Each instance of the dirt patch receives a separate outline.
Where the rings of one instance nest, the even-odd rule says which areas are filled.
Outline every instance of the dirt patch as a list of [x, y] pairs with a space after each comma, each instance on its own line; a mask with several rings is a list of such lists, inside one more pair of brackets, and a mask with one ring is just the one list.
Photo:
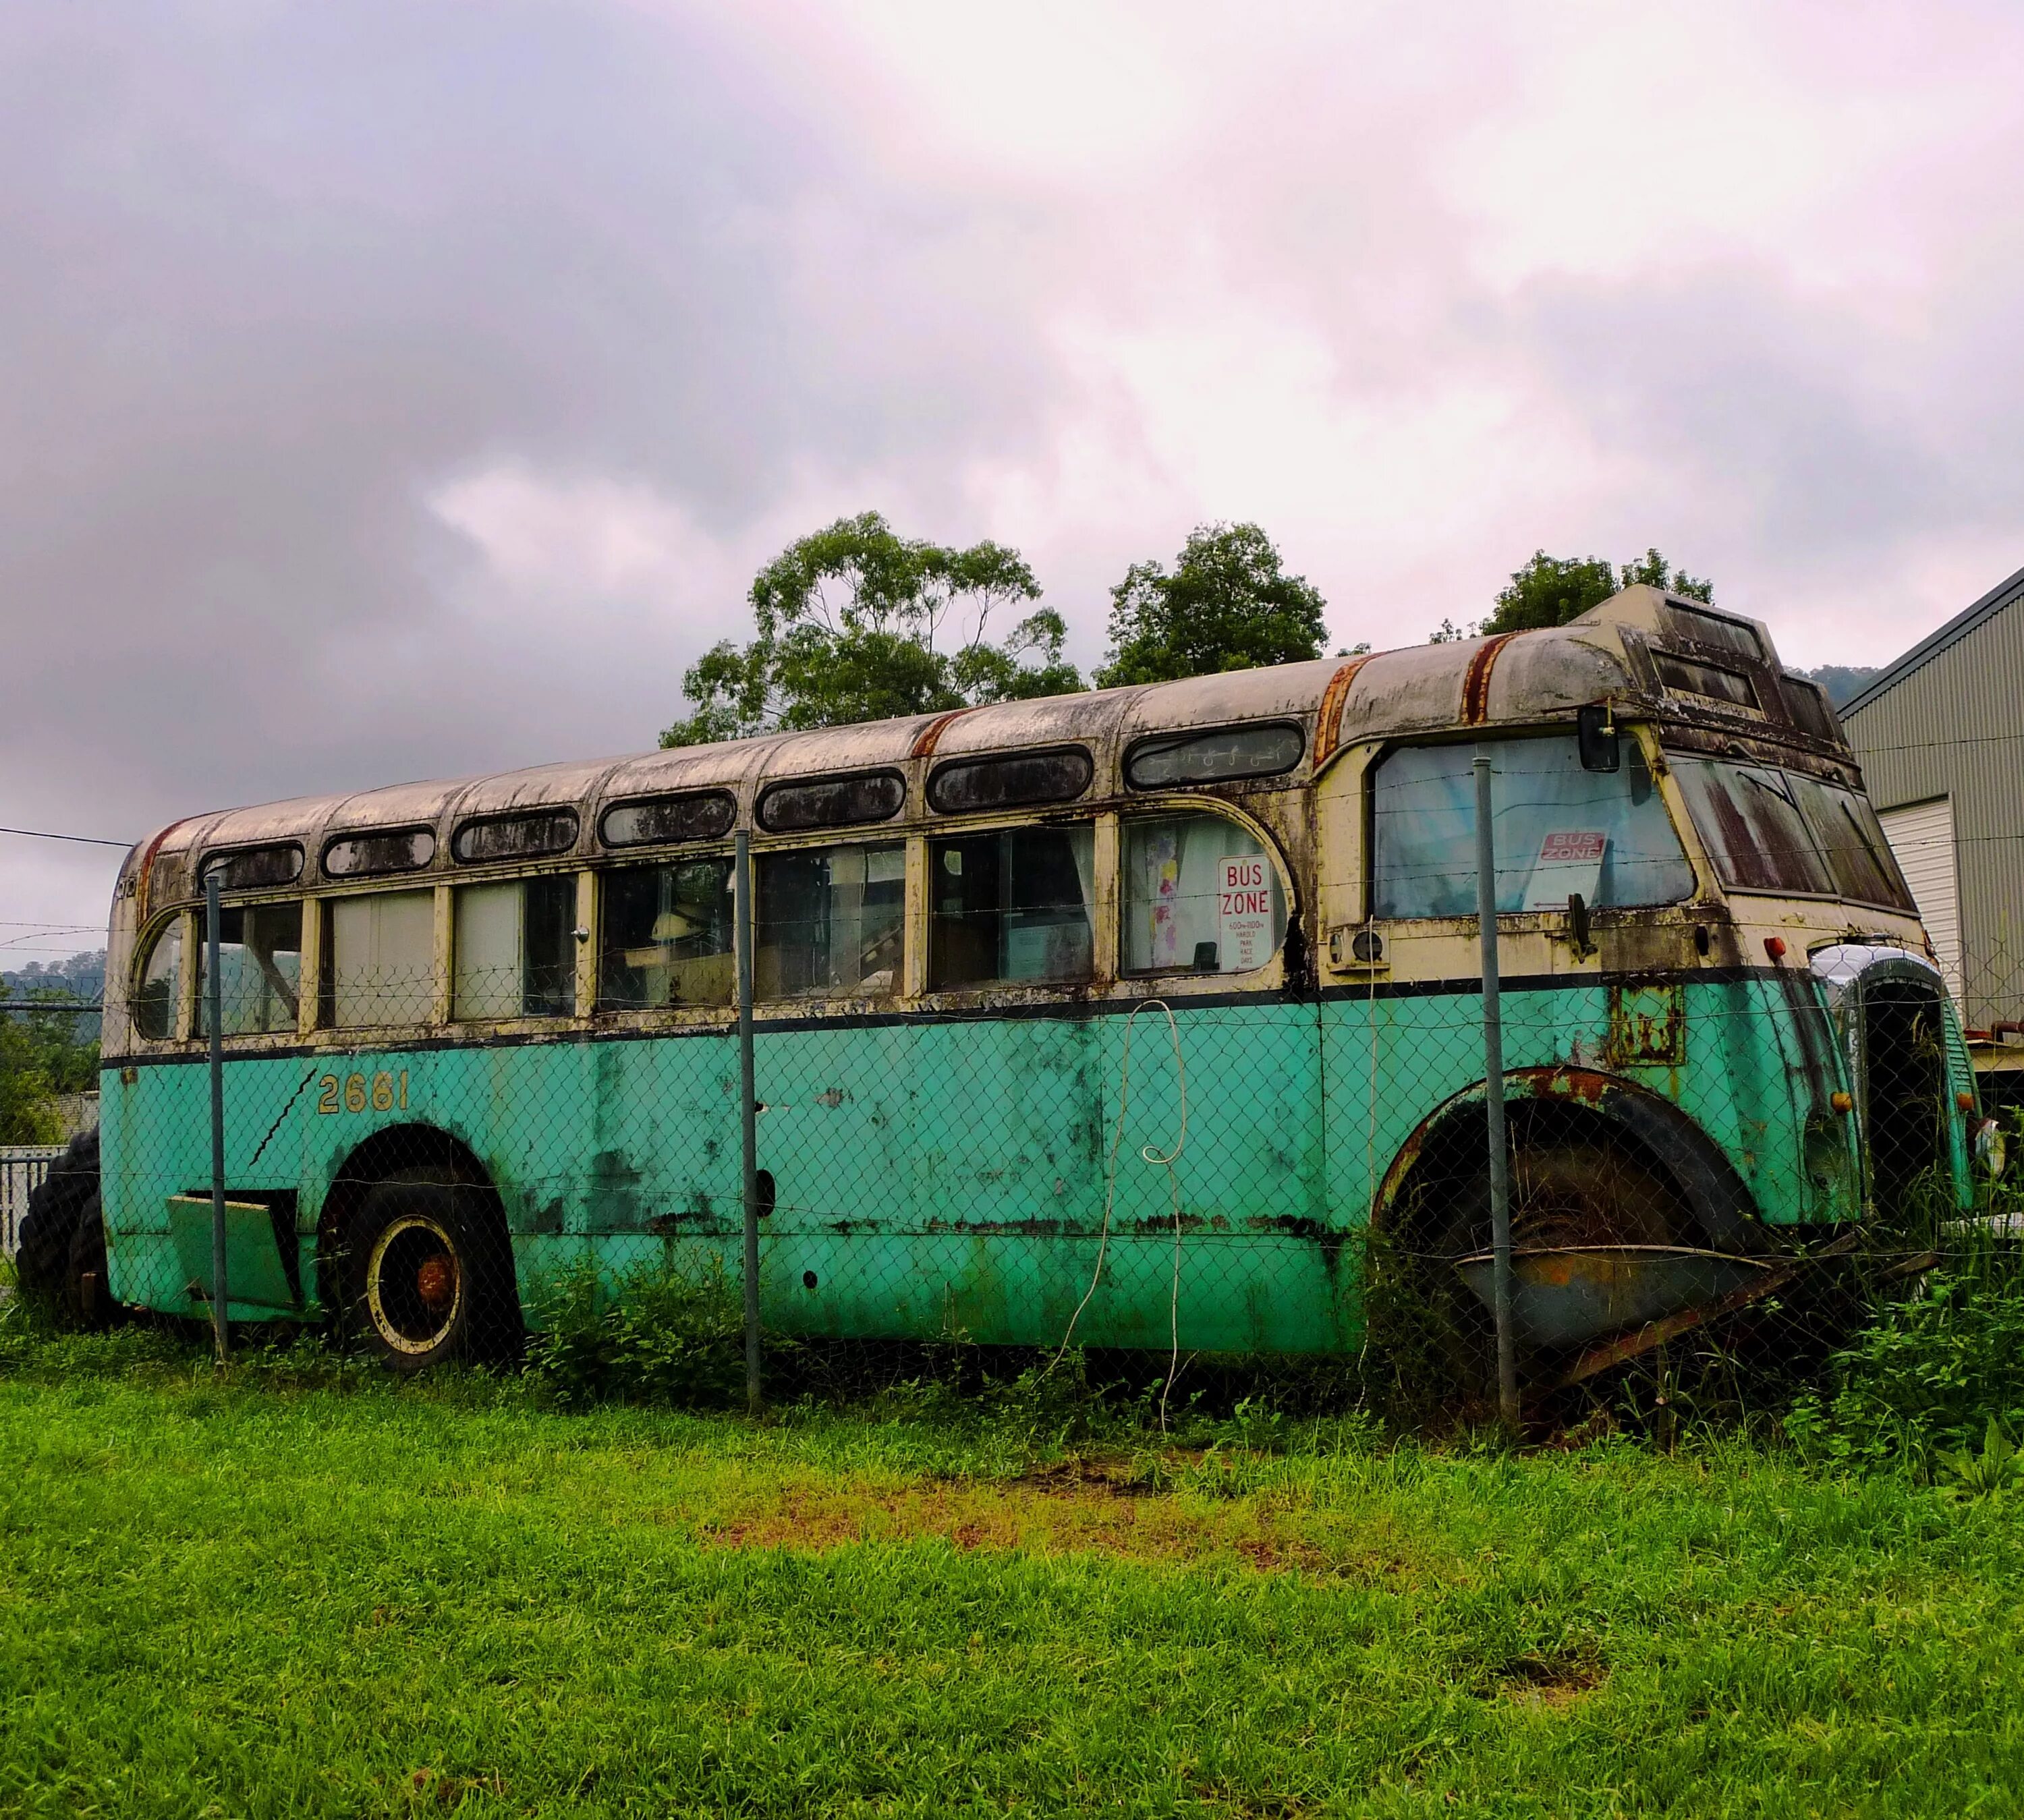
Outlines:
[[1564, 1710], [1573, 1706], [1605, 1683], [1608, 1671], [1592, 1650], [1580, 1650], [1518, 1657], [1507, 1664], [1497, 1687], [1498, 1695], [1523, 1705], [1550, 1710]]
[[1407, 1586], [1450, 1564], [1436, 1562], [1386, 1519], [1287, 1510], [1273, 1503], [1153, 1492], [1128, 1463], [1081, 1462], [1058, 1464], [1005, 1484], [926, 1481], [896, 1486], [853, 1480], [732, 1487], [706, 1508], [669, 1511], [666, 1520], [686, 1526], [703, 1547], [823, 1551], [856, 1544], [939, 1538], [956, 1549], [1044, 1554], [1094, 1553], [1140, 1560], [1224, 1565], [1255, 1573], [1296, 1573], [1374, 1585]]

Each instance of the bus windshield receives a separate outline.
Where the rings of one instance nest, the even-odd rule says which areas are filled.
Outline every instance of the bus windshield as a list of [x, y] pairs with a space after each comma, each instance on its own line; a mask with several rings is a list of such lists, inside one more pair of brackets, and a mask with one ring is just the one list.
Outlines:
[[[1592, 908], [1651, 906], [1678, 902], [1692, 894], [1693, 873], [1634, 738], [1619, 736], [1619, 768], [1606, 773], [1584, 771], [1571, 734], [1484, 741], [1495, 769], [1494, 823], [1498, 911], [1564, 910], [1575, 894]], [[1474, 745], [1448, 743], [1394, 749], [1376, 768], [1374, 785], [1374, 910], [1382, 918], [1472, 915], [1476, 907]]]
[[1820, 779], [1770, 766], [1677, 755], [1670, 762], [1721, 881], [1730, 888], [1837, 897], [1914, 914], [1915, 906], [1872, 810], [1863, 796]]

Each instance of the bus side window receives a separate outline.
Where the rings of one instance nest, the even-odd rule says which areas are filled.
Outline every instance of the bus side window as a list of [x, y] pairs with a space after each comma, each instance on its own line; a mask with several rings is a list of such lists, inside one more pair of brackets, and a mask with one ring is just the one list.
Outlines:
[[[294, 1031], [298, 1019], [302, 905], [293, 903], [221, 906], [219, 952], [222, 1035], [227, 1036]], [[202, 1035], [209, 1031], [207, 917], [200, 908], [197, 924], [197, 1030]]]
[[830, 991], [864, 995], [889, 994], [897, 989], [902, 974], [904, 909], [904, 848], [897, 843], [845, 846], [762, 854], [756, 859], [757, 916], [754, 991], [761, 998]]
[[132, 1002], [131, 1014], [136, 1031], [145, 1039], [166, 1041], [174, 1035], [181, 981], [182, 947], [182, 919], [179, 914], [168, 921], [154, 936]]
[[731, 859], [719, 855], [666, 865], [628, 868], [604, 873], [600, 881], [600, 1003], [607, 1009], [632, 1009], [726, 1005], [734, 1002], [736, 987]]
[[336, 1028], [425, 1024], [432, 1013], [434, 988], [434, 893], [426, 889], [348, 895], [328, 900], [324, 991], [324, 1022]]
[[1087, 823], [1062, 826], [1026, 826], [930, 841], [929, 852], [930, 917], [929, 963], [931, 991], [987, 983], [1067, 983], [1087, 980], [1093, 972], [1094, 829]]
[[1278, 951], [1287, 914], [1278, 872], [1263, 844], [1243, 828], [1213, 813], [1193, 813], [1127, 820], [1124, 826], [1122, 968], [1128, 972], [1182, 970], [1223, 973], [1247, 972], [1264, 965]]
[[552, 875], [459, 888], [455, 900], [453, 1016], [460, 1020], [572, 1015], [575, 1009], [575, 875]]

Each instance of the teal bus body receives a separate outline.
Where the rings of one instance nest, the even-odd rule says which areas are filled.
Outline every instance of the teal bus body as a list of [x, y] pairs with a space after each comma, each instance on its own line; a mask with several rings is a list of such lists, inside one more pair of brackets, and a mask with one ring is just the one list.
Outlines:
[[[759, 1163], [776, 1184], [761, 1246], [765, 1320], [783, 1332], [1033, 1342], [1065, 1335], [1106, 1247], [1103, 1283], [1075, 1326], [1087, 1344], [1309, 1353], [1357, 1344], [1362, 1236], [1387, 1167], [1440, 1108], [1480, 1089], [1480, 996], [1469, 991], [1428, 991], [1177, 1007], [1178, 1050], [1160, 1009], [759, 1025]], [[233, 1192], [293, 1192], [295, 1307], [233, 1302], [235, 1319], [316, 1315], [322, 1203], [348, 1159], [376, 1133], [423, 1128], [453, 1136], [482, 1163], [504, 1207], [522, 1307], [534, 1325], [557, 1280], [588, 1262], [614, 1284], [643, 1264], [736, 1271], [742, 1216], [735, 1035], [731, 1029], [673, 1036], [582, 1036], [482, 1046], [445, 1044], [231, 1060], [224, 1074]], [[1832, 1038], [1811, 985], [1799, 1006], [1769, 978], [1648, 985], [1684, 1013], [1675, 1060], [1618, 1063], [1615, 1076], [1678, 1107], [1721, 1149], [1773, 1225], [1818, 1225], [1861, 1210], [1850, 1177], [1810, 1171], [1800, 1136], [1817, 1083], [1798, 1059]], [[204, 1192], [209, 1177], [207, 1069], [192, 1063], [106, 1071], [101, 1148], [112, 1291], [121, 1300], [190, 1312], [191, 1264], [170, 1227], [170, 1198]], [[1609, 1047], [1607, 987], [1518, 987], [1504, 998], [1504, 1044], [1513, 1092], [1554, 1093]]]
[[[1370, 1235], [1478, 1278], [1490, 1217], [1471, 754], [1490, 755], [1515, 1232], [1532, 1280], [1722, 1280], [1914, 1196], [1967, 1204], [1975, 1090], [1931, 950], [1824, 697], [1778, 665], [1765, 628], [1637, 587], [1564, 628], [223, 812], [170, 825], [129, 855], [111, 918], [99, 1168], [109, 1292], [123, 1303], [201, 1317], [211, 1296], [210, 1106], [197, 957], [207, 871], [222, 867], [226, 1248], [233, 1319], [332, 1320], [409, 1370], [526, 1324], [587, 1270], [615, 1291], [640, 1271], [739, 1276], [745, 1217], [734, 928], [744, 928], [754, 995], [761, 1311], [773, 1330], [815, 1335], [1314, 1353], [1357, 1347]], [[733, 910], [732, 841], [750, 842], [752, 903]], [[1583, 1331], [1622, 1326], [1612, 1302]]]

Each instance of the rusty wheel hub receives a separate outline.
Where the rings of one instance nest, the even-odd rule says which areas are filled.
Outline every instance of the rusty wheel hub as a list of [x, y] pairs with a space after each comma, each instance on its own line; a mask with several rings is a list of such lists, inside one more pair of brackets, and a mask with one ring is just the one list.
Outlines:
[[416, 1287], [420, 1301], [431, 1309], [440, 1312], [451, 1305], [456, 1295], [456, 1271], [454, 1260], [447, 1254], [438, 1254], [425, 1259], [416, 1269]]

